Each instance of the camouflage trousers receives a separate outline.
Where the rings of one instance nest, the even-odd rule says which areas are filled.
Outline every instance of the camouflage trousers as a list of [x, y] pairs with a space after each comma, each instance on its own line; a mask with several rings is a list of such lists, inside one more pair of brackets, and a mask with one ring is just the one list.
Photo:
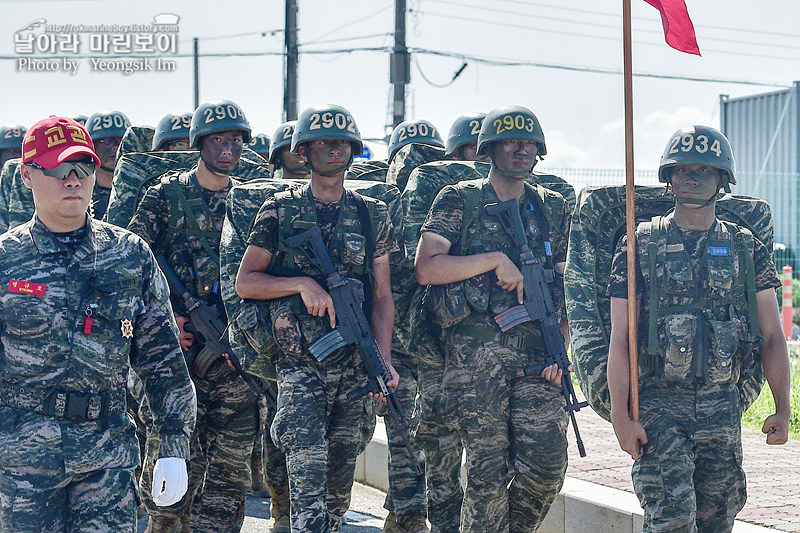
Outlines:
[[364, 447], [365, 426], [374, 425], [374, 410], [366, 403], [372, 399], [347, 400], [346, 394], [366, 385], [366, 377], [361, 369], [360, 359], [353, 349], [343, 349], [328, 356], [323, 363], [317, 362], [308, 352], [298, 357], [280, 353], [277, 364], [278, 384], [278, 410], [271, 428], [272, 439], [285, 454], [290, 488], [292, 532], [321, 533], [338, 532], [341, 521], [349, 506], [357, 455]]
[[[260, 423], [258, 433], [255, 440], [253, 454], [261, 454], [262, 461], [265, 466], [266, 482], [268, 486], [276, 490], [288, 486], [288, 475], [286, 467], [286, 459], [284, 454], [274, 443], [269, 433], [269, 430], [275, 417], [276, 411], [266, 400], [259, 399], [259, 411]], [[277, 383], [270, 381], [270, 384], [277, 394]]]
[[[378, 410], [379, 415], [383, 415], [388, 439], [388, 473], [389, 487], [384, 506], [388, 510], [396, 514], [398, 522], [402, 524], [415, 515], [426, 515], [427, 507], [425, 490], [426, 484], [425, 474], [417, 475], [404, 443], [399, 429], [385, 407], [381, 405]], [[392, 362], [401, 379], [395, 393], [401, 408], [409, 418], [414, 411], [417, 393], [417, 366], [413, 356], [393, 350]], [[414, 438], [410, 436], [411, 444], [424, 471], [424, 463]]]
[[644, 510], [643, 532], [725, 533], [732, 530], [737, 513], [743, 508], [746, 500], [745, 474], [742, 469], [741, 414], [738, 391], [735, 385], [660, 386], [652, 383], [643, 383], [640, 392], [640, 417], [648, 438], [644, 456], [633, 465], [632, 474], [635, 491]]
[[109, 531], [134, 533], [136, 529], [136, 509], [138, 502], [133, 469], [109, 469], [69, 475], [60, 470], [36, 467], [11, 467], [0, 469], [0, 530], [4, 532], [25, 533], [88, 532]]
[[141, 488], [148, 514], [158, 520], [175, 521], [191, 508], [191, 528], [194, 533], [239, 532], [244, 519], [246, 495], [251, 485], [250, 459], [258, 424], [257, 397], [234, 371], [221, 361], [213, 365], [203, 379], [193, 377], [197, 395], [197, 423], [190, 442], [191, 458], [189, 468], [189, 487], [186, 495], [176, 504], [166, 507], [157, 507], [152, 501], [151, 491], [153, 470], [157, 457], [158, 441], [156, 437], [149, 438], [145, 464], [141, 480]]
[[447, 428], [441, 412], [443, 365], [436, 365], [419, 361], [419, 379], [420, 399], [418, 409], [420, 420], [416, 435], [416, 441], [425, 452], [425, 470], [427, 482], [427, 495], [428, 516], [432, 533], [458, 533], [460, 526], [460, 517], [463, 495], [461, 482], [462, 444], [458, 433]]
[[528, 358], [514, 349], [495, 342], [464, 335], [448, 339], [442, 406], [442, 415], [451, 429], [458, 432], [466, 449], [468, 478], [461, 513], [461, 533], [516, 533], [536, 531], [545, 517], [553, 501], [563, 485], [567, 464], [566, 415], [560, 389], [538, 377], [525, 377], [520, 370]]

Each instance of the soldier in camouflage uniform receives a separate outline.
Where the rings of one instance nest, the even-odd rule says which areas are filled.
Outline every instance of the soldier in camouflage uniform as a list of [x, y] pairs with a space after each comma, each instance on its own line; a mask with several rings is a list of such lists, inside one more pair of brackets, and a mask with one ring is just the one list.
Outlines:
[[[549, 285], [559, 316], [564, 317], [562, 275], [567, 246], [568, 206], [561, 195], [525, 181], [538, 159], [546, 153], [544, 135], [534, 114], [520, 106], [504, 106], [491, 111], [485, 119], [478, 138], [478, 153], [487, 153], [492, 160], [488, 177], [444, 187], [438, 194], [423, 225], [415, 260], [417, 280], [428, 288], [437, 320], [444, 329], [445, 363], [441, 403], [442, 417], [451, 429], [458, 432], [467, 453], [468, 480], [461, 512], [461, 532], [536, 532], [563, 483], [567, 463], [566, 416], [559, 386], [562, 372], [555, 363], [545, 367], [540, 376], [525, 376], [523, 367], [547, 361], [539, 322], [520, 323], [503, 334], [495, 321], [494, 316], [523, 302], [523, 278], [516, 263], [520, 252], [495, 217], [482, 208], [488, 204], [518, 198], [522, 207], [520, 213], [531, 250], [554, 276]], [[561, 319], [561, 329], [566, 339], [566, 318]]]
[[309, 171], [306, 165], [306, 159], [301, 155], [291, 150], [291, 143], [296, 121], [289, 121], [280, 125], [274, 133], [272, 145], [270, 145], [268, 161], [274, 177], [285, 179], [308, 179], [309, 175]]
[[[129, 225], [130, 229], [144, 238], [157, 255], [162, 254], [192, 295], [219, 309], [221, 318], [225, 316], [219, 292], [219, 244], [227, 192], [236, 181], [228, 175], [237, 165], [244, 144], [250, 141], [250, 127], [239, 106], [226, 100], [203, 103], [193, 115], [190, 131], [190, 146], [200, 149], [200, 160], [195, 168], [179, 175], [168, 176], [147, 191]], [[239, 532], [244, 518], [246, 494], [250, 484], [249, 460], [258, 422], [256, 396], [232, 368], [221, 359], [213, 364], [202, 378], [195, 374], [192, 364], [199, 348], [189, 327], [190, 323], [180, 295], [172, 294], [181, 341], [198, 395], [198, 414], [196, 428], [192, 438], [192, 453], [189, 492], [178, 504], [167, 509], [155, 509], [144, 491], [145, 501], [150, 517], [149, 532], [172, 531], [182, 516], [184, 530], [188, 531], [187, 510], [191, 506], [191, 532]], [[151, 474], [150, 449], [141, 479], [149, 479]]]
[[193, 113], [185, 112], [183, 113], [170, 113], [164, 116], [159, 122], [154, 133], [151, 150], [154, 151], [185, 151], [189, 149], [189, 132]]
[[21, 157], [21, 148], [23, 138], [27, 130], [24, 126], [18, 125], [0, 125], [0, 168], [2, 168], [8, 160]]
[[92, 198], [92, 211], [95, 218], [103, 219], [108, 206], [111, 190], [118, 149], [123, 136], [131, 124], [127, 116], [119, 111], [108, 110], [95, 113], [87, 119], [87, 128], [96, 147], [97, 153], [101, 162], [96, 171], [96, 183]]
[[37, 216], [0, 237], [0, 269], [4, 290], [0, 297], [0, 414], [0, 530], [22, 532], [65, 531], [136, 531], [137, 494], [133, 471], [140, 460], [134, 430], [125, 413], [126, 377], [130, 367], [143, 378], [154, 415], [154, 430], [160, 438], [156, 467], [156, 504], [169, 506], [186, 492], [190, 433], [195, 421], [195, 396], [179, 346], [166, 283], [146, 243], [127, 231], [87, 217], [96, 165], [100, 163], [86, 130], [73, 120], [53, 116], [35, 124], [25, 137], [22, 178], [33, 193]]
[[768, 417], [763, 426], [767, 444], [784, 444], [787, 440], [789, 419], [789, 366], [786, 344], [781, 329], [775, 291], [780, 284], [768, 250], [748, 230], [716, 218], [716, 199], [721, 188], [735, 183], [735, 165], [730, 145], [722, 132], [704, 125], [680, 129], [671, 137], [660, 162], [659, 181], [671, 184], [676, 199], [674, 212], [639, 224], [637, 231], [637, 300], [640, 306], [639, 378], [641, 423], [633, 420], [629, 414], [627, 252], [627, 241], [624, 237], [614, 257], [609, 286], [611, 301], [611, 330], [608, 372], [612, 424], [621, 446], [635, 461], [632, 472], [634, 488], [644, 509], [644, 532], [729, 532], [746, 499], [745, 478], [742, 468], [741, 409], [737, 383], [744, 361], [761, 340], [761, 361], [776, 405], [776, 413]]
[[253, 135], [253, 139], [250, 144], [250, 148], [256, 153], [261, 156], [264, 160], [268, 160], [270, 151], [271, 140], [269, 136], [265, 134], [262, 133]]
[[388, 386], [397, 386], [397, 373], [391, 365], [391, 342], [394, 308], [390, 286], [389, 254], [397, 247], [391, 236], [392, 228], [385, 203], [343, 189], [344, 173], [363, 145], [351, 113], [337, 105], [311, 107], [302, 112], [295, 126], [291, 149], [306, 157], [311, 171], [310, 183], [278, 193], [266, 201], [257, 215], [236, 280], [237, 293], [244, 299], [270, 300], [274, 335], [281, 349], [277, 359], [278, 389], [278, 411], [271, 428], [272, 438], [285, 453], [290, 483], [292, 532], [337, 533], [349, 503], [361, 431], [371, 410], [368, 397], [349, 401], [346, 395], [366, 385], [367, 379], [356, 346], [343, 347], [319, 361], [310, 354], [307, 347], [337, 324], [331, 297], [318, 281], [321, 273], [297, 250], [288, 246], [285, 239], [318, 225], [331, 258], [339, 273], [364, 289], [373, 331], [393, 378]]

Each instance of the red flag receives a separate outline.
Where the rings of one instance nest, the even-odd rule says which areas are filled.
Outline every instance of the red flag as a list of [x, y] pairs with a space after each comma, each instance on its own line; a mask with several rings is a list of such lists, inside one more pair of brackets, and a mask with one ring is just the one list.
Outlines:
[[665, 35], [665, 39], [668, 45], [680, 51], [692, 54], [701, 55], [696, 39], [695, 31], [684, 0], [644, 0], [649, 4], [660, 11]]

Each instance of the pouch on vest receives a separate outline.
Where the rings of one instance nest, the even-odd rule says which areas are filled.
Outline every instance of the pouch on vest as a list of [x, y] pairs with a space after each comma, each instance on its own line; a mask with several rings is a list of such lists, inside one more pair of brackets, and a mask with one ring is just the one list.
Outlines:
[[492, 283], [488, 272], [464, 280], [465, 290], [465, 296], [468, 303], [474, 310], [483, 313], [487, 312], [489, 307], [489, 299], [494, 283]]
[[733, 377], [734, 356], [737, 352], [739, 345], [739, 327], [734, 321], [728, 321], [708, 320], [711, 348], [707, 360], [707, 378], [710, 383], [718, 384], [730, 382]]
[[243, 369], [247, 372], [266, 379], [276, 380], [276, 356], [279, 349], [269, 326], [269, 301], [243, 300], [237, 313], [229, 324], [228, 337], [231, 349], [239, 358]]
[[282, 351], [288, 354], [298, 356], [302, 354], [304, 344], [300, 324], [292, 308], [290, 299], [286, 298], [283, 298], [270, 301], [270, 311], [271, 323], [269, 328], [276, 342]]
[[452, 327], [471, 315], [471, 311], [467, 301], [465, 290], [465, 281], [451, 283], [442, 285], [433, 285], [428, 288], [427, 298], [429, 299], [430, 307], [433, 311], [437, 323], [443, 328], [447, 328]]
[[667, 282], [667, 293], [677, 294], [689, 292], [693, 287], [693, 275], [691, 262], [683, 261], [668, 260], [666, 262]]
[[731, 298], [732, 284], [734, 273], [734, 267], [733, 260], [728, 257], [713, 257], [708, 260], [708, 282], [711, 298]]
[[664, 379], [668, 381], [692, 382], [692, 364], [697, 326], [697, 316], [690, 314], [674, 314], [665, 317], [665, 331], [667, 343], [664, 365]]

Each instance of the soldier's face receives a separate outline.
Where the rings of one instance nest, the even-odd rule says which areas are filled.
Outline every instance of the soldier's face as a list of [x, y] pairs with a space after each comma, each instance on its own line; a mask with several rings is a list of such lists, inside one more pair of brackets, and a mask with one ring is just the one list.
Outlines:
[[324, 175], [329, 175], [333, 173], [344, 172], [351, 158], [352, 146], [349, 140], [331, 139], [321, 139], [309, 142], [302, 146], [300, 146], [298, 150], [301, 155], [305, 155], [310, 163], [313, 170], [318, 173]]
[[283, 168], [292, 173], [301, 174], [306, 174], [309, 172], [305, 167], [306, 161], [305, 157], [291, 151], [290, 146], [286, 146], [281, 149], [281, 156], [283, 163]]
[[491, 145], [492, 161], [495, 166], [504, 173], [525, 178], [531, 171], [536, 161], [536, 157], [538, 153], [538, 146], [535, 141], [516, 139], [497, 141]]
[[95, 177], [93, 173], [83, 178], [79, 178], [76, 172], [72, 171], [65, 180], [45, 175], [43, 171], [28, 165], [22, 165], [20, 171], [24, 184], [32, 191], [36, 210], [42, 218], [52, 219], [71, 220], [85, 216], [90, 202], [95, 181]]
[[489, 155], [477, 155], [477, 142], [464, 144], [461, 148], [462, 157], [464, 161], [472, 161], [489, 162]]
[[185, 151], [189, 150], [189, 146], [188, 137], [184, 138], [163, 142], [161, 149], [163, 151]]
[[95, 151], [101, 162], [101, 166], [108, 168], [114, 168], [116, 161], [117, 152], [121, 141], [121, 137], [107, 137], [94, 141]]
[[17, 158], [21, 157], [21, 148], [8, 148], [0, 150], [0, 170], [5, 163], [10, 159]]
[[719, 169], [702, 164], [680, 164], [672, 168], [671, 175], [671, 182], [675, 196], [680, 198], [684, 197], [689, 198], [704, 199], [708, 199], [717, 192], [717, 189], [722, 178], [722, 173]]
[[217, 168], [227, 171], [232, 171], [238, 163], [242, 153], [244, 142], [244, 138], [241, 132], [236, 130], [229, 130], [210, 134], [203, 137], [201, 141], [201, 156], [203, 160]]

